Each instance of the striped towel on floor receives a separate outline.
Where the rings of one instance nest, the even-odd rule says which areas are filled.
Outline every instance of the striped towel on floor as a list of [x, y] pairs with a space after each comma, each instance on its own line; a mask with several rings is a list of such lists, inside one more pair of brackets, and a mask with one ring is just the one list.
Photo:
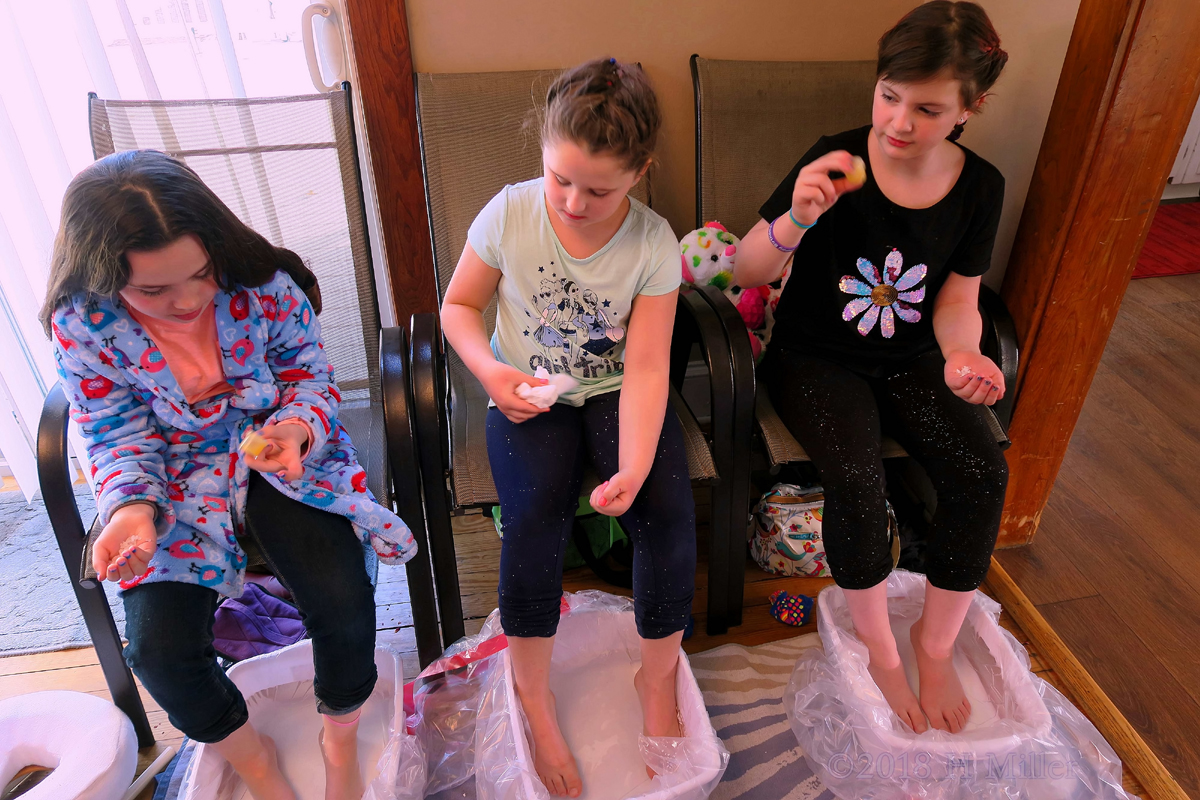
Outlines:
[[753, 647], [730, 644], [688, 657], [714, 726], [732, 756], [722, 781], [712, 795], [713, 800], [833, 800], [834, 795], [824, 787], [805, 761], [784, 713], [782, 696], [796, 661], [808, 648], [821, 646], [818, 634], [808, 634], [791, 639]]

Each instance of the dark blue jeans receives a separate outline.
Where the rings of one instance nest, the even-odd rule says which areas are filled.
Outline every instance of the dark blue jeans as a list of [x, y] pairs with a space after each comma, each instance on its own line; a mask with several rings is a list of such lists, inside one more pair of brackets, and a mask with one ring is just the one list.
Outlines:
[[[558, 625], [564, 555], [572, 528], [586, 458], [604, 480], [619, 470], [619, 390], [589, 398], [581, 408], [557, 403], [549, 411], [520, 424], [511, 423], [497, 408], [489, 408], [487, 419], [488, 455], [501, 506], [503, 534], [500, 564], [499, 605], [503, 629], [507, 635], [522, 637], [553, 637]], [[694, 507], [682, 431], [675, 413], [668, 408], [652, 468], [631, 507], [619, 520], [634, 546], [633, 585], [635, 614], [639, 636], [649, 639], [663, 638], [685, 628], [692, 604], [696, 563], [696, 533]]]
[[[366, 571], [362, 546], [348, 519], [304, 505], [283, 495], [252, 471], [246, 510], [247, 534], [255, 539], [276, 577], [291, 592], [313, 643], [316, 705], [321, 713], [340, 715], [353, 712], [369, 698], [378, 677], [374, 660], [375, 610], [373, 589]], [[217, 664], [213, 641], [213, 616], [222, 596], [206, 587], [178, 582], [142, 584], [123, 593], [126, 616], [126, 661], [155, 701], [167, 712], [170, 723], [190, 738], [207, 743], [221, 741], [249, 720], [244, 697]]]

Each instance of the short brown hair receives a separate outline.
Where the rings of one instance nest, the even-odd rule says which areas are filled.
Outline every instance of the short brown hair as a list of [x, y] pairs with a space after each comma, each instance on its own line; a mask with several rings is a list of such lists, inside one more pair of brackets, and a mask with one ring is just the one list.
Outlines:
[[919, 83], [947, 73], [960, 82], [964, 109], [978, 111], [984, 97], [999, 77], [1009, 57], [1000, 46], [1000, 38], [983, 8], [973, 2], [944, 0], [933, 0], [916, 7], [880, 38], [878, 51], [877, 78], [904, 84]]
[[652, 161], [661, 121], [658, 101], [650, 82], [639, 65], [628, 65], [611, 57], [591, 61], [565, 71], [553, 82], [547, 93], [541, 128], [541, 142], [570, 141], [594, 153], [611, 153], [631, 171], [640, 170]]

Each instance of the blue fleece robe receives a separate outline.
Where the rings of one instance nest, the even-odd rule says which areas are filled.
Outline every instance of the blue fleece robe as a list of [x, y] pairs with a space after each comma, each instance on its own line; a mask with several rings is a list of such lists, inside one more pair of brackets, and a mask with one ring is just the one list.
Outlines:
[[59, 377], [88, 448], [101, 520], [106, 524], [116, 509], [137, 499], [157, 506], [158, 547], [144, 576], [121, 584], [122, 588], [157, 581], [178, 581], [203, 585], [229, 596], [241, 595], [246, 557], [235, 536], [242, 531], [249, 472], [237, 449], [244, 429], [293, 418], [307, 423], [314, 436], [303, 459], [304, 475], [293, 482], [265, 473], [266, 481], [292, 499], [349, 518], [357, 534], [387, 563], [404, 563], [416, 552], [416, 544], [404, 521], [374, 501], [347, 431], [336, 419], [340, 396], [321, 339], [319, 323], [305, 295], [282, 270], [261, 287], [234, 287], [215, 296], [215, 315], [225, 378], [235, 391], [189, 405], [159, 350], [121, 303], [80, 293], [61, 303], [52, 317]]

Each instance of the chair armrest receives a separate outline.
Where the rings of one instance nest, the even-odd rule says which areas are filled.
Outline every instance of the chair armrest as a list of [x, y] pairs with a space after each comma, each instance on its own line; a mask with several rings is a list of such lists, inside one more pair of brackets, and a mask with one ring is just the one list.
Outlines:
[[44, 402], [38, 432], [37, 469], [42, 497], [62, 554], [72, 581], [78, 581], [83, 588], [95, 588], [99, 585], [94, 572], [87, 576], [83, 563], [88, 534], [78, 509], [73, 491], [67, 452], [67, 431], [69, 403], [60, 385], [56, 383], [49, 392]]
[[718, 318], [728, 343], [734, 375], [734, 390], [741, 404], [744, 416], [739, 422], [738, 433], [744, 426], [747, 436], [753, 423], [754, 398], [756, 390], [756, 378], [755, 361], [750, 342], [750, 335], [741, 316], [733, 304], [723, 292], [712, 286], [705, 286], [699, 289]]
[[436, 599], [422, 497], [421, 476], [416, 442], [413, 431], [413, 411], [408, 360], [409, 356], [407, 333], [402, 327], [381, 329], [379, 356], [385, 433], [392, 499], [398, 514], [409, 527], [417, 543], [417, 552], [405, 565], [413, 616], [418, 655], [422, 668], [437, 658], [442, 650], [437, 621]]
[[694, 345], [699, 344], [701, 353], [709, 372], [710, 384], [710, 416], [715, 421], [718, 417], [732, 415], [733, 389], [732, 368], [728, 360], [724, 334], [715, 315], [703, 300], [692, 290], [681, 289], [677, 302], [676, 317], [671, 343], [670, 381], [681, 395], [684, 381]]
[[414, 429], [426, 514], [426, 521], [444, 646], [448, 646], [464, 636], [465, 632], [451, 520], [452, 511], [447, 480], [450, 468], [449, 451], [449, 420], [446, 397], [447, 376], [441, 333], [437, 314], [420, 312], [411, 317], [409, 362], [411, 373]]
[[1000, 367], [1005, 383], [1005, 396], [991, 407], [1006, 432], [1010, 423], [1016, 396], [1016, 388], [1019, 360], [1019, 351], [1014, 320], [998, 294], [986, 286], [981, 285], [979, 295], [979, 305], [984, 325], [982, 351]]
[[95, 580], [79, 580], [79, 569], [83, 560], [87, 533], [75, 501], [67, 454], [67, 431], [69, 402], [57, 381], [45, 398], [37, 435], [37, 469], [42, 498], [79, 605], [95, 649], [113, 701], [133, 722], [140, 748], [152, 746], [155, 740], [131, 672], [123, 659], [121, 642], [102, 586]]

